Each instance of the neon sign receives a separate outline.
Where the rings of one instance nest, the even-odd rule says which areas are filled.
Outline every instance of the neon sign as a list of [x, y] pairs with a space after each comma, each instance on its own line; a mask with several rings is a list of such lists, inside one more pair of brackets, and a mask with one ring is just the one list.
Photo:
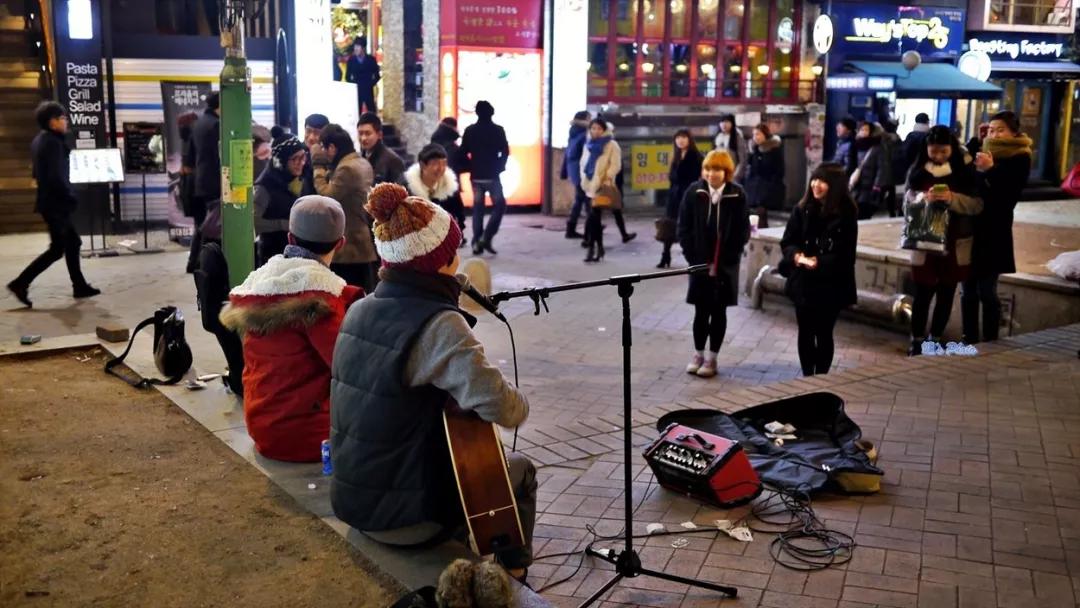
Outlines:
[[852, 18], [852, 27], [854, 31], [854, 35], [845, 36], [845, 40], [852, 42], [877, 42], [886, 44], [892, 41], [899, 41], [907, 38], [917, 42], [930, 41], [936, 49], [945, 49], [948, 45], [951, 28], [945, 25], [939, 17], [933, 17], [927, 20], [910, 18], [893, 19], [887, 22], [880, 22], [874, 18]]

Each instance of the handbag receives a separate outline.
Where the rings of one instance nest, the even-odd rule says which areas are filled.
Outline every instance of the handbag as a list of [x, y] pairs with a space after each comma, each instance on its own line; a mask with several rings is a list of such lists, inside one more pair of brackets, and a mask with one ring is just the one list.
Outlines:
[[[122, 354], [106, 362], [104, 368], [105, 373], [115, 375], [137, 388], [145, 388], [151, 385], [171, 385], [177, 383], [191, 367], [193, 360], [190, 348], [186, 341], [184, 333], [185, 322], [182, 312], [174, 306], [166, 306], [156, 310], [153, 316], [140, 322], [133, 331], [127, 346]], [[143, 378], [136, 381], [119, 374], [113, 369], [124, 361], [130, 351], [137, 334], [144, 328], [151, 325], [154, 329], [154, 360], [156, 368], [167, 379]]]
[[676, 220], [666, 217], [662, 217], [655, 220], [655, 227], [656, 231], [655, 240], [664, 243], [674, 243], [676, 236]]
[[621, 195], [616, 187], [609, 185], [604, 185], [599, 187], [592, 201], [592, 207], [598, 209], [622, 209], [622, 204]]
[[1061, 187], [1062, 190], [1072, 197], [1080, 197], [1080, 163], [1073, 166], [1063, 181]]

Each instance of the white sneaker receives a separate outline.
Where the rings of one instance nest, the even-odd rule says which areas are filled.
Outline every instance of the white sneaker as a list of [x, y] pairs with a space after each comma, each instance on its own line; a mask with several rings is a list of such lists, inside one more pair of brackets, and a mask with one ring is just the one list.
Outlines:
[[717, 375], [717, 363], [715, 359], [706, 359], [704, 362], [696, 372], [696, 376], [703, 378], [710, 378]]
[[704, 362], [703, 356], [698, 354], [694, 354], [692, 358], [686, 367], [686, 373], [691, 374], [696, 374], [702, 366]]

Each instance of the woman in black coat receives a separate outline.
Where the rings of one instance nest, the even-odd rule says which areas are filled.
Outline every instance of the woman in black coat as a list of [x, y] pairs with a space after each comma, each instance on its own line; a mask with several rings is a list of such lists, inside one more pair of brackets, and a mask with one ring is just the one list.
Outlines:
[[840, 311], [856, 303], [855, 266], [858, 226], [856, 205], [848, 192], [845, 168], [838, 163], [823, 163], [813, 172], [805, 195], [791, 213], [781, 244], [783, 259], [780, 268], [783, 275], [787, 277], [785, 292], [794, 303], [798, 328], [798, 351], [804, 376], [829, 373], [834, 354], [833, 331]]
[[750, 209], [759, 216], [759, 226], [763, 228], [768, 226], [767, 210], [782, 210], [785, 193], [785, 167], [781, 140], [778, 136], [772, 135], [767, 125], [763, 123], [754, 127], [753, 140], [750, 145], [743, 184]]
[[663, 244], [662, 258], [656, 268], [669, 268], [671, 263], [671, 247], [674, 242], [674, 229], [678, 219], [680, 205], [687, 190], [693, 182], [700, 180], [703, 157], [694, 142], [688, 129], [680, 129], [675, 133], [672, 157], [669, 173], [669, 185], [668, 200], [665, 211], [667, 225], [671, 227], [670, 232], [664, 235], [658, 234], [658, 238]]
[[[702, 166], [702, 180], [695, 182], [686, 190], [680, 209], [677, 235], [688, 265], [709, 264], [709, 272], [690, 274], [687, 302], [696, 308], [693, 323], [694, 354], [685, 371], [705, 378], [715, 376], [717, 372], [716, 358], [723, 341], [727, 325], [726, 308], [737, 304], [740, 260], [750, 232], [745, 192], [731, 180], [736, 169], [727, 151], [714, 150], [706, 156]], [[707, 341], [709, 350], [705, 351]]]
[[864, 121], [859, 124], [859, 129], [853, 147], [856, 158], [856, 169], [849, 181], [851, 196], [858, 206], [858, 220], [870, 219], [878, 209], [886, 189], [893, 188], [891, 158], [883, 142], [884, 130], [880, 125]]
[[998, 339], [1000, 320], [1000, 301], [997, 294], [998, 275], [1016, 272], [1012, 230], [1014, 208], [1027, 183], [1032, 161], [1032, 140], [1019, 131], [1020, 125], [1014, 112], [1004, 111], [992, 116], [987, 135], [975, 160], [976, 167], [985, 177], [984, 207], [982, 213], [974, 218], [974, 237], [971, 274], [962, 284], [961, 303], [964, 342], [970, 344], [980, 342], [979, 309], [982, 304], [982, 340], [991, 341]]

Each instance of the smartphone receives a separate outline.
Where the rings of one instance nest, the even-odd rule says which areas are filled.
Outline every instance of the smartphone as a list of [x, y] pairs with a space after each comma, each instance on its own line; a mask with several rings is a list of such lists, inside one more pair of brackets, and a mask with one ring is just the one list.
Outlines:
[[935, 194], [945, 194], [949, 192], [949, 187], [945, 184], [935, 184], [930, 190]]

